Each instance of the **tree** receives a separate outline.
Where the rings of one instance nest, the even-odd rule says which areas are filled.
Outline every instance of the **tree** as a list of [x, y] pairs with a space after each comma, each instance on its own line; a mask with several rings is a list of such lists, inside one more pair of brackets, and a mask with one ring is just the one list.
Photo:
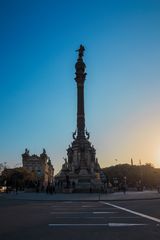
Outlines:
[[0, 175], [1, 175], [5, 167], [6, 166], [2, 163], [0, 163]]
[[29, 171], [26, 169], [22, 167], [18, 167], [20, 168], [7, 169], [7, 168], [3, 170], [2, 175], [2, 180], [7, 183], [7, 186], [23, 188], [26, 187], [34, 186], [37, 179], [36, 175], [34, 171]]
[[104, 173], [105, 173], [108, 180], [109, 181], [114, 184], [114, 180], [115, 178], [118, 179], [119, 184], [122, 184], [124, 179], [124, 177], [126, 177], [127, 185], [130, 187], [136, 187], [138, 183], [149, 188], [155, 187], [158, 185], [160, 185], [160, 169], [154, 168], [154, 166], [152, 164], [148, 163], [144, 165], [134, 165], [124, 164], [120, 164], [106, 168], [103, 169]]

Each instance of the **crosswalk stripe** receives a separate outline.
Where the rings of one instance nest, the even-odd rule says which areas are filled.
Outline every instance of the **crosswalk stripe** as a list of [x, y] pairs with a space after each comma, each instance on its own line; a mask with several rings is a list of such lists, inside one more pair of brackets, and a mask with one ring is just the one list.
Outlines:
[[60, 223], [58, 224], [48, 224], [49, 227], [88, 227], [92, 226], [90, 227], [94, 226], [93, 227], [97, 226], [100, 227], [100, 226], [104, 227], [102, 226], [107, 227], [124, 227], [139, 226], [145, 226], [149, 224], [144, 224], [138, 223], [140, 224], [134, 223], [112, 223], [92, 224], [91, 223], [87, 224], [66, 224]]

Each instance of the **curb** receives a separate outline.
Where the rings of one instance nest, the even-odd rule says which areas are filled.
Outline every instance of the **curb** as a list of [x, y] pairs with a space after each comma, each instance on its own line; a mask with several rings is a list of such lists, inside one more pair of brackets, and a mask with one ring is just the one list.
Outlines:
[[69, 201], [74, 202], [100, 202], [105, 201], [110, 202], [115, 201], [113, 202], [118, 201], [136, 201], [153, 200], [157, 200], [159, 199], [160, 201], [160, 195], [159, 197], [143, 198], [137, 198], [123, 199], [125, 198], [121, 199], [103, 199], [99, 198], [95, 199], [43, 199], [27, 198], [18, 198], [18, 195], [17, 198], [9, 198], [6, 196], [0, 196], [0, 200], [11, 200], [11, 201], [15, 200], [22, 201], [33, 201], [50, 202], [71, 202]]

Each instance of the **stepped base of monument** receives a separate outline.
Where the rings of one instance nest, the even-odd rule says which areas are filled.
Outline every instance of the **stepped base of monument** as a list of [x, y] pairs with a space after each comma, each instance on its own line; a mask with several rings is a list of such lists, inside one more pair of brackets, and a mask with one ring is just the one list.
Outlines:
[[56, 191], [56, 192], [63, 193], [82, 193], [103, 192], [104, 184], [101, 179], [97, 178], [96, 179], [94, 175], [89, 174], [84, 175], [68, 174], [68, 183], [65, 175], [60, 175], [56, 177], [57, 186]]
[[103, 192], [104, 188], [103, 190], [103, 184], [101, 184], [93, 185], [89, 183], [79, 183], [75, 186], [77, 187], [71, 188], [73, 187], [65, 188], [67, 187], [61, 188], [57, 188], [56, 191], [58, 193], [96, 193]]
[[102, 190], [98, 189], [90, 189], [92, 190], [88, 189], [76, 189], [72, 192], [75, 193], [99, 193], [104, 192]]
[[65, 188], [61, 191], [63, 191], [63, 193], [72, 193], [73, 192], [73, 188]]

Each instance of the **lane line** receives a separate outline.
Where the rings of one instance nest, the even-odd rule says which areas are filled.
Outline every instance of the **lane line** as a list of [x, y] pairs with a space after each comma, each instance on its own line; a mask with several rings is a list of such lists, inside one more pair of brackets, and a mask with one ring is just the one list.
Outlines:
[[125, 217], [121, 216], [121, 217], [114, 216], [116, 217], [109, 217], [107, 218], [116, 219], [124, 219], [122, 218], [128, 219], [135, 218], [133, 219], [138, 218], [142, 218], [140, 216], [134, 217], [135, 216], [130, 217], [126, 216], [128, 217], [123, 216]]
[[93, 214], [114, 214], [119, 212], [93, 212]]
[[67, 217], [63, 216], [61, 217], [54, 217], [57, 219], [79, 219], [83, 217], [73, 216], [65, 216]]
[[62, 209], [78, 209], [83, 207], [79, 206], [75, 206], [71, 207], [72, 206], [68, 207], [70, 206], [57, 206], [59, 207], [55, 206], [52, 206], [53, 209], [59, 209], [57, 210]]
[[104, 227], [125, 227], [140, 226], [145, 226], [149, 224], [138, 224], [134, 223], [136, 224], [132, 223], [131, 224], [127, 223], [113, 223], [97, 224], [92, 224], [88, 223], [90, 224], [48, 224], [49, 227], [91, 227], [89, 226], [93, 227], [97, 226], [99, 227], [103, 226], [102, 227], [106, 226]]
[[50, 212], [50, 214], [67, 214], [71, 215], [74, 214], [114, 214], [119, 212], [64, 212], [56, 211], [54, 212]]
[[118, 209], [131, 213], [142, 217], [153, 221], [156, 222], [160, 223], [160, 219], [158, 218], [153, 217], [142, 213], [131, 210], [123, 207], [121, 207], [117, 205], [112, 204], [105, 202], [100, 202], [103, 204], [107, 204], [105, 205], [111, 206]]
[[86, 209], [84, 208], [89, 208], [87, 209], [92, 211], [94, 210], [96, 210], [94, 211], [99, 210], [105, 211], [104, 210], [106, 211], [113, 210], [113, 206], [112, 208], [110, 207], [102, 207], [104, 208], [100, 207], [96, 207], [92, 206], [94, 207], [88, 206], [72, 206], [74, 207], [70, 206], [71, 207], [67, 206], [51, 206], [52, 209], [51, 210], [55, 211], [57, 208], [58, 212], [60, 209], [66, 210], [64, 209], [69, 210], [67, 209], [71, 210], [69, 209], [74, 210], [72, 209], [77, 210], [79, 209], [84, 210], [88, 210]]
[[78, 227], [93, 226], [108, 226], [108, 224], [48, 224], [49, 227]]
[[93, 212], [52, 212], [49, 214], [70, 214], [68, 215], [75, 214], [88, 214]]
[[79, 207], [88, 208], [94, 208], [94, 206], [87, 205], [89, 206], [85, 205], [83, 205]]
[[95, 216], [91, 217], [79, 216], [63, 216], [65, 217], [61, 216], [63, 217], [54, 217], [57, 219], [104, 219], [104, 217], [93, 217]]
[[123, 227], [136, 226], [145, 226], [149, 224], [145, 224], [141, 223], [143, 224], [139, 223], [141, 224], [133, 223], [108, 223], [109, 227]]

